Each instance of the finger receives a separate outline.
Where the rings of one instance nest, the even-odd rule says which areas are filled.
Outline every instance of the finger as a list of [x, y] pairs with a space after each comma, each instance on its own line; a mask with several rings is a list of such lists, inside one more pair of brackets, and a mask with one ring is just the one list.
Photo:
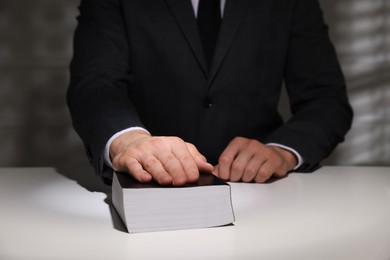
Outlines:
[[281, 160], [277, 167], [276, 166], [273, 174], [273, 176], [274, 176], [278, 178], [280, 178], [285, 177], [288, 173], [289, 169], [287, 165], [282, 161]]
[[282, 149], [277, 147], [270, 147], [269, 150], [270, 151], [267, 161], [269, 165], [273, 172], [273, 176], [278, 177], [284, 177], [287, 173], [289, 171], [289, 167], [285, 156], [291, 156], [293, 160], [295, 159], [291, 152]]
[[274, 171], [274, 167], [267, 161], [265, 161], [261, 166], [255, 178], [255, 182], [258, 183], [263, 183], [265, 182], [273, 175]]
[[224, 180], [228, 180], [230, 179], [230, 175], [232, 162], [233, 162], [236, 155], [236, 154], [230, 151], [226, 152], [226, 149], [221, 155], [219, 159], [219, 165], [218, 174], [220, 178]]
[[232, 164], [230, 176], [230, 180], [234, 182], [240, 181], [242, 177], [247, 166], [249, 162], [253, 157], [253, 153], [252, 153], [247, 150], [241, 150], [239, 154], [237, 155]]
[[196, 156], [195, 159], [195, 161], [200, 172], [210, 173], [214, 171], [214, 166], [206, 161], [203, 160], [203, 159]]
[[[123, 162], [122, 163], [118, 163], [118, 158], [115, 163], [117, 165], [121, 165], [118, 167], [114, 167], [115, 172], [116, 171], [123, 172], [127, 172], [134, 178], [138, 181], [142, 183], [146, 183], [151, 181], [152, 180], [152, 176], [147, 172], [143, 169], [142, 165], [134, 158], [126, 156], [122, 156], [123, 160]], [[114, 162], [113, 160], [113, 164], [114, 166]]]
[[155, 181], [162, 185], [170, 185], [172, 182], [172, 177], [168, 174], [159, 160], [151, 154], [144, 154], [141, 158], [141, 163], [144, 169], [145, 170], [152, 176]]
[[228, 145], [222, 153], [219, 159], [219, 177], [225, 180], [229, 180], [231, 171], [232, 164], [239, 151], [243, 144], [243, 139], [241, 138], [234, 138]]
[[264, 158], [257, 156], [258, 157], [254, 157], [250, 160], [245, 169], [244, 172], [243, 176], [241, 178], [242, 181], [248, 183], [253, 181], [258, 173], [261, 166], [264, 162]]
[[[187, 175], [185, 167], [184, 163], [181, 161], [186, 160], [188, 160], [184, 158], [180, 158], [181, 155], [175, 154], [169, 151], [165, 151], [163, 152], [158, 154], [159, 157], [158, 157], [162, 164], [162, 165], [167, 173], [172, 177], [172, 185], [177, 186], [182, 186], [186, 184], [187, 182]], [[194, 166], [196, 168], [196, 172], [197, 170], [196, 166]]]
[[[180, 143], [174, 146], [172, 146], [172, 152], [177, 159], [180, 164], [181, 170], [179, 171], [171, 172], [174, 178], [174, 182], [178, 181], [177, 182], [177, 185], [183, 185], [187, 182], [196, 182], [199, 178], [199, 171], [198, 167], [194, 158], [188, 149], [186, 144], [184, 142], [180, 142]], [[184, 183], [181, 182], [184, 180]]]
[[219, 165], [217, 165], [214, 167], [214, 171], [211, 173], [213, 174], [218, 177], [219, 177]]

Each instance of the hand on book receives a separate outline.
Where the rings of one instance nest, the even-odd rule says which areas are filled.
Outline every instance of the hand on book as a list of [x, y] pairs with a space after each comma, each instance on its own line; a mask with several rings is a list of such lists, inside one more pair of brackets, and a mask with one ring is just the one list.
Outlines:
[[268, 180], [272, 176], [279, 177], [283, 177], [297, 165], [297, 159], [293, 153], [289, 151], [276, 146], [271, 146], [265, 145], [256, 140], [241, 137], [237, 137], [231, 141], [224, 151], [220, 156], [219, 163], [215, 168], [214, 174], [225, 180], [234, 181], [253, 182], [262, 183]]
[[112, 160], [112, 164], [115, 171], [128, 172], [137, 180], [144, 183], [149, 182], [153, 179], [162, 185], [167, 185], [182, 186], [188, 183], [196, 182], [199, 177], [199, 171], [208, 172], [212, 172], [214, 168], [211, 164], [207, 163], [206, 158], [197, 150], [193, 144], [188, 143], [177, 137], [154, 137], [143, 131], [132, 131], [121, 135], [115, 139], [110, 146], [110, 155]]

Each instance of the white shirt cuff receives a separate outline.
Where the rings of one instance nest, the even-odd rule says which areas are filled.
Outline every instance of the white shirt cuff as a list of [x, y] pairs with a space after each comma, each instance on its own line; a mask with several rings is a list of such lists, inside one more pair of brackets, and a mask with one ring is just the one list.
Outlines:
[[303, 159], [301, 155], [295, 150], [291, 148], [290, 147], [275, 143], [266, 143], [268, 144], [266, 145], [275, 146], [282, 148], [291, 152], [295, 155], [298, 161], [297, 165], [295, 166], [293, 170], [295, 170], [299, 168], [303, 163]]
[[126, 129], [125, 129], [113, 135], [108, 141], [105, 147], [104, 152], [104, 163], [111, 168], [113, 168], [112, 163], [110, 157], [109, 151], [110, 146], [114, 139], [123, 134], [129, 132], [137, 130], [141, 130], [146, 132], [149, 134], [150, 134], [147, 130], [141, 127], [131, 127]]

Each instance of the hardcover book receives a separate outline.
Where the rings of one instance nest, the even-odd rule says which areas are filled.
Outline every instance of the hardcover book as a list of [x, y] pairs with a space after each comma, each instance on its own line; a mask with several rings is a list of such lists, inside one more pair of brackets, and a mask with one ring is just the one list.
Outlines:
[[139, 183], [127, 174], [114, 172], [112, 188], [112, 198], [113, 204], [118, 213], [125, 224], [129, 233], [147, 232], [173, 230], [201, 228], [213, 227], [226, 225], [234, 222], [234, 214], [232, 205], [230, 185], [212, 174], [201, 173], [197, 183], [181, 187], [161, 186], [154, 182], [146, 184]]

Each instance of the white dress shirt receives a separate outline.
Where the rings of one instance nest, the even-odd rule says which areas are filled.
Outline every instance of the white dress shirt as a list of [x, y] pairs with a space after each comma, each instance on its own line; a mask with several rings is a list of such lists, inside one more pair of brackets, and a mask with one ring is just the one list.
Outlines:
[[[197, 17], [198, 11], [199, 1], [201, 0], [191, 0], [195, 15], [195, 17]], [[221, 9], [221, 14], [223, 17], [224, 11], [224, 9], [226, 0], [222, 0], [220, 1]]]

